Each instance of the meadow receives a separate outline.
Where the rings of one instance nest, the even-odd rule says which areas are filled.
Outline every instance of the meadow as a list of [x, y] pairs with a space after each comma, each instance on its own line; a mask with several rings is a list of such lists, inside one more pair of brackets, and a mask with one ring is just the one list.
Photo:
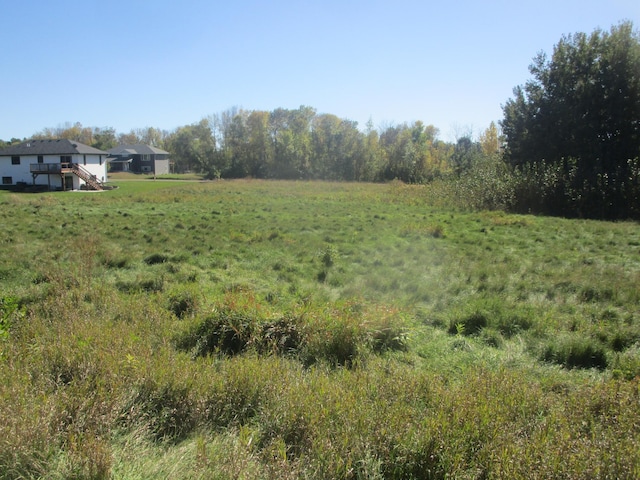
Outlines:
[[329, 478], [349, 479], [640, 478], [640, 228], [637, 223], [574, 220], [468, 209], [468, 199], [437, 186], [245, 180], [207, 182], [121, 179], [113, 191], [30, 194], [0, 193], [0, 478], [92, 479]]

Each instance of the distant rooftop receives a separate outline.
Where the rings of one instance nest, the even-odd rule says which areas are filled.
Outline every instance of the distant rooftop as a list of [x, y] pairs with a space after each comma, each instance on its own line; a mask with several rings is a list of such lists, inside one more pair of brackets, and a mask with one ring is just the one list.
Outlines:
[[151, 146], [143, 144], [136, 144], [132, 145], [122, 145], [109, 149], [108, 152], [110, 155], [114, 155], [123, 156], [135, 154], [141, 155], [162, 154], [170, 154], [167, 151]]
[[0, 156], [42, 155], [62, 155], [85, 154], [96, 154], [107, 155], [106, 151], [100, 150], [81, 143], [65, 139], [45, 139], [43, 140], [30, 140], [14, 145], [5, 148], [0, 150]]

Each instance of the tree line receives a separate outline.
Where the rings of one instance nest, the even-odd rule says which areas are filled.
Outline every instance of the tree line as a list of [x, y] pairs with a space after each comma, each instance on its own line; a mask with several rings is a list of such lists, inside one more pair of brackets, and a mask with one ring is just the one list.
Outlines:
[[[325, 113], [319, 114], [312, 107], [302, 106], [297, 109], [277, 109], [269, 112], [256, 110], [232, 109], [202, 120], [198, 123], [180, 128], [166, 138], [165, 145], [172, 154], [178, 169], [203, 172], [208, 178], [261, 178], [360, 181], [382, 181], [396, 179], [413, 183], [424, 183], [453, 170], [455, 154], [459, 152], [455, 144], [439, 140], [437, 128], [419, 121], [375, 129], [370, 123], [361, 131], [356, 122]], [[471, 144], [477, 143], [466, 136], [465, 141]]]
[[170, 132], [151, 127], [118, 134], [113, 128], [84, 127], [79, 123], [44, 129], [30, 137], [34, 139], [64, 138], [80, 142], [106, 151], [118, 145], [143, 143], [167, 150], [170, 153], [175, 173], [194, 172], [204, 174], [206, 178], [308, 179], [350, 181], [384, 181], [396, 179], [409, 183], [424, 183], [452, 172], [459, 172], [470, 167], [478, 156], [497, 153], [500, 147], [498, 128], [494, 122], [477, 140], [468, 133], [453, 143], [440, 140], [438, 128], [418, 121], [375, 129], [370, 121], [362, 131], [356, 122], [325, 113], [320, 114], [312, 107], [302, 106], [296, 109], [279, 108], [272, 111], [250, 110], [235, 108], [204, 118], [196, 123], [180, 127]]
[[530, 67], [532, 79], [514, 89], [514, 95], [502, 107], [504, 116], [497, 126], [494, 122], [475, 139], [469, 132], [452, 142], [440, 141], [438, 129], [421, 121], [374, 128], [370, 121], [363, 130], [353, 121], [317, 111], [309, 106], [268, 111], [233, 108], [171, 131], [147, 128], [118, 135], [113, 128], [84, 127], [78, 123], [39, 132], [32, 138], [68, 138], [105, 150], [120, 144], [146, 143], [170, 151], [176, 172], [199, 172], [210, 178], [310, 179], [354, 181], [386, 181], [396, 179], [409, 183], [426, 183], [446, 179], [451, 187], [474, 197], [472, 204], [485, 208], [502, 208], [518, 212], [599, 218], [640, 218], [640, 36], [628, 20], [606, 31], [598, 29], [591, 34], [579, 33], [562, 37], [549, 59], [543, 52], [536, 56]]

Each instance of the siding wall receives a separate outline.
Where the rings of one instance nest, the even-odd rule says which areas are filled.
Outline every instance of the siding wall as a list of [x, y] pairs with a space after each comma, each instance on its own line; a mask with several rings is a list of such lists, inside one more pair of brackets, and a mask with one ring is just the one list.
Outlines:
[[[30, 164], [38, 163], [38, 155], [21, 155], [19, 165], [12, 165], [12, 156], [0, 156], [0, 177], [11, 177], [13, 186], [19, 182], [24, 182], [29, 185], [33, 185], [33, 178], [30, 172]], [[72, 162], [80, 165], [91, 174], [96, 176], [98, 180], [107, 181], [107, 167], [105, 159], [107, 155], [83, 154], [76, 154], [71, 156]], [[60, 163], [60, 155], [43, 155], [43, 163]], [[51, 186], [55, 188], [61, 188], [62, 184], [59, 175], [52, 175], [50, 179]], [[35, 181], [36, 185], [48, 185], [49, 180], [46, 175], [42, 174], [36, 177]], [[74, 175], [73, 189], [79, 189], [85, 182]], [[10, 186], [5, 183], [4, 186]]]

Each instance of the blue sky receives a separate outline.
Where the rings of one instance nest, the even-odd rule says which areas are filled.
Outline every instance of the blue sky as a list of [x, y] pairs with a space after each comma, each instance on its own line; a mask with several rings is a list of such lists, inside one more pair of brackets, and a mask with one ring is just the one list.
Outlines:
[[512, 94], [512, 88], [529, 80], [528, 65], [539, 50], [550, 53], [563, 34], [608, 29], [626, 18], [640, 29], [640, 3], [636, 0], [443, 1], [393, 0], [274, 0], [270, 1], [144, 0], [82, 1], [0, 0], [2, 59], [0, 63], [0, 139], [27, 137], [43, 129], [76, 122], [92, 127], [114, 127], [119, 134], [137, 128], [154, 127], [170, 131], [233, 107], [264, 110], [310, 106], [318, 111], [357, 121], [362, 128], [370, 119], [376, 128], [416, 120], [439, 127], [441, 139], [449, 140], [462, 133], [477, 134], [502, 117], [501, 107]]

